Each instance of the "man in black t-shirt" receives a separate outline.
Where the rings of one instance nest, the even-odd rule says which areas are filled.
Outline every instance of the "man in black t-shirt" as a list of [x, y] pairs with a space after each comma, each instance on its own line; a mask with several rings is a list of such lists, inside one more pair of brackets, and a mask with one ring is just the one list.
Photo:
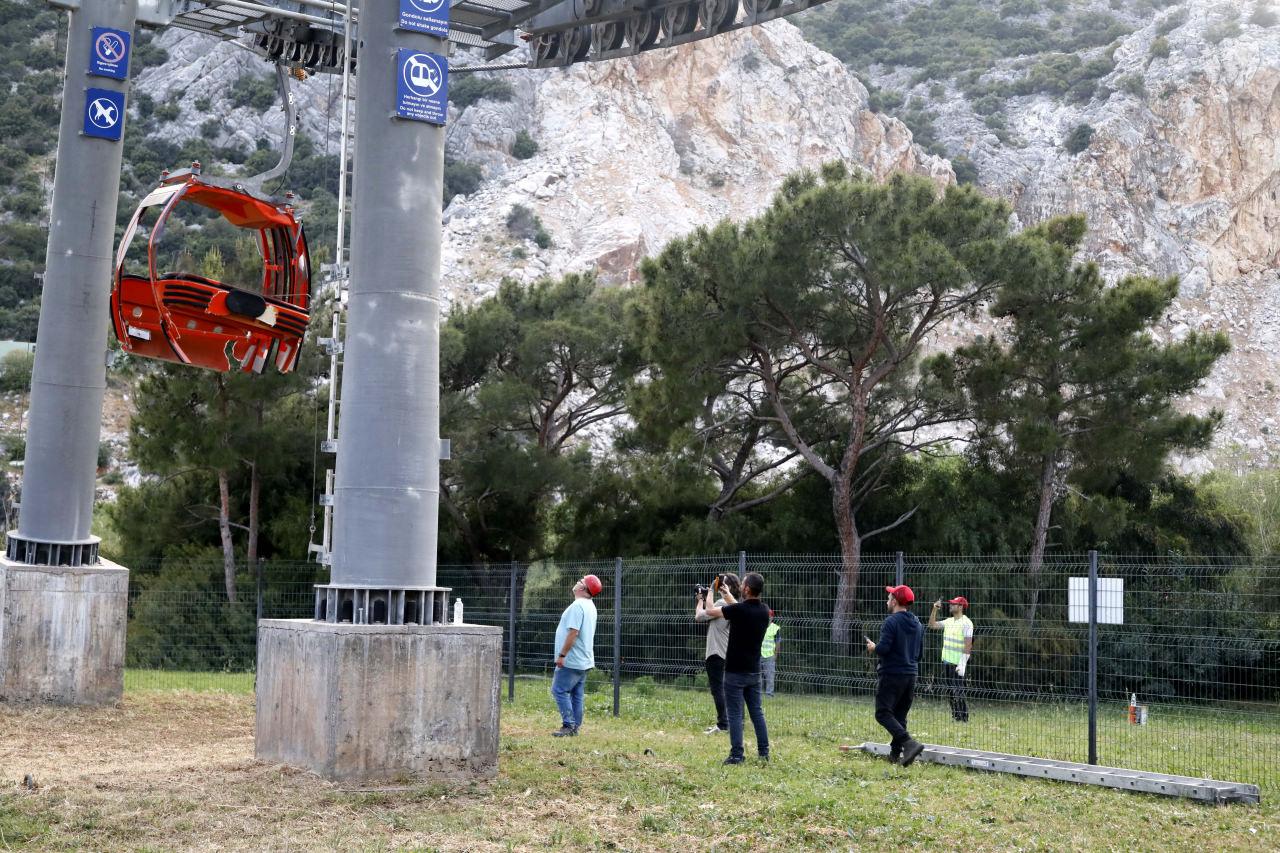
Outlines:
[[742, 764], [744, 760], [743, 733], [743, 709], [745, 704], [752, 721], [759, 757], [767, 762], [769, 755], [768, 733], [760, 695], [760, 648], [769, 623], [769, 608], [760, 599], [765, 579], [758, 573], [750, 572], [742, 580], [743, 601], [738, 603], [727, 589], [717, 590], [725, 600], [725, 606], [705, 608], [706, 615], [711, 618], [723, 616], [730, 626], [725, 663], [724, 686], [732, 751], [723, 763], [730, 765]]

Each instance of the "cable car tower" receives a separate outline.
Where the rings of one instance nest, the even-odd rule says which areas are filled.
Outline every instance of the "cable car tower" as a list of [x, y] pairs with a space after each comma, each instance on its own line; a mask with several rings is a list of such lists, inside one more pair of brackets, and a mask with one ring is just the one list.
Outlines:
[[[317, 587], [314, 620], [263, 620], [259, 626], [257, 686], [257, 756], [306, 767], [335, 780], [402, 776], [489, 776], [496, 772], [500, 628], [444, 624], [449, 590], [436, 586], [439, 465], [439, 294], [444, 145], [449, 74], [560, 67], [682, 45], [805, 10], [817, 0], [699, 0], [275, 0], [47, 0], [69, 12], [68, 50], [47, 261], [33, 380], [19, 529], [6, 542], [4, 624], [0, 626], [0, 674], [15, 670], [9, 654], [44, 654], [26, 666], [32, 678], [0, 682], [0, 697], [79, 702], [115, 702], [121, 693], [127, 572], [100, 560], [90, 526], [105, 375], [106, 332], [132, 34], [137, 26], [183, 28], [238, 42], [277, 66], [343, 76], [341, 176], [332, 328], [327, 341], [333, 385], [326, 447], [337, 455], [324, 498], [333, 511], [319, 552], [331, 568], [330, 582]], [[138, 280], [124, 314], [165, 301], [169, 279], [157, 270], [147, 278], [151, 303]], [[201, 285], [196, 314], [168, 313], [201, 327], [220, 290]], [[242, 328], [266, 319], [237, 295]], [[68, 628], [45, 642], [49, 624]], [[180, 329], [173, 354], [187, 353]]]

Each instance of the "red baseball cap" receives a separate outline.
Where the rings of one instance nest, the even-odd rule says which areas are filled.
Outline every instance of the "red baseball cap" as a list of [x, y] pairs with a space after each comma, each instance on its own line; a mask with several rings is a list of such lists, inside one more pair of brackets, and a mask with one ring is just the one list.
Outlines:
[[900, 604], [905, 606], [913, 603], [915, 598], [914, 594], [910, 587], [905, 585], [899, 586], [886, 586], [885, 591], [894, 597]]
[[962, 596], [958, 596], [948, 601], [949, 604], [955, 604], [960, 605], [966, 609], [970, 606], [968, 600]]

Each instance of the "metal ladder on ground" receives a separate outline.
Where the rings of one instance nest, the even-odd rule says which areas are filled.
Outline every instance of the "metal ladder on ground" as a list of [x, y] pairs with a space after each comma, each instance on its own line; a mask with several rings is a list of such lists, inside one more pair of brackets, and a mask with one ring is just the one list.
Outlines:
[[[977, 750], [927, 744], [917, 760], [992, 772], [997, 772], [1186, 798], [1217, 804], [1238, 802], [1256, 804], [1260, 802], [1260, 790], [1258, 785], [1119, 768]], [[888, 756], [890, 749], [888, 744], [866, 742], [856, 748], [873, 755]]]
[[[318, 341], [330, 359], [328, 378], [329, 387], [326, 434], [320, 449], [324, 454], [335, 455], [338, 447], [337, 431], [346, 323], [346, 301], [350, 278], [349, 250], [347, 243], [352, 218], [351, 187], [354, 170], [356, 78], [352, 71], [351, 51], [352, 39], [351, 8], [349, 4], [344, 17], [344, 45], [341, 81], [341, 125], [339, 158], [340, 168], [337, 204], [335, 250], [326, 289], [332, 308], [330, 335]], [[322, 542], [309, 544], [309, 551], [320, 564], [329, 565], [331, 561], [335, 481], [335, 465], [332, 459], [326, 466], [324, 488], [318, 500], [323, 509]]]

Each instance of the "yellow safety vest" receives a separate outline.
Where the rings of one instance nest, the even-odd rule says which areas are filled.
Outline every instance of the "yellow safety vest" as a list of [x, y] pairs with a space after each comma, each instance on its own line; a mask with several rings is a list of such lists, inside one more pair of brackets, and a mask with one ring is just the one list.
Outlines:
[[775, 623], [770, 623], [766, 631], [761, 648], [761, 658], [770, 658], [775, 654], [776, 644], [776, 636], [781, 627]]
[[958, 617], [948, 617], [942, 621], [943, 631], [942, 662], [958, 665], [964, 652], [964, 644], [966, 628], [972, 634], [972, 623], [966, 615]]

